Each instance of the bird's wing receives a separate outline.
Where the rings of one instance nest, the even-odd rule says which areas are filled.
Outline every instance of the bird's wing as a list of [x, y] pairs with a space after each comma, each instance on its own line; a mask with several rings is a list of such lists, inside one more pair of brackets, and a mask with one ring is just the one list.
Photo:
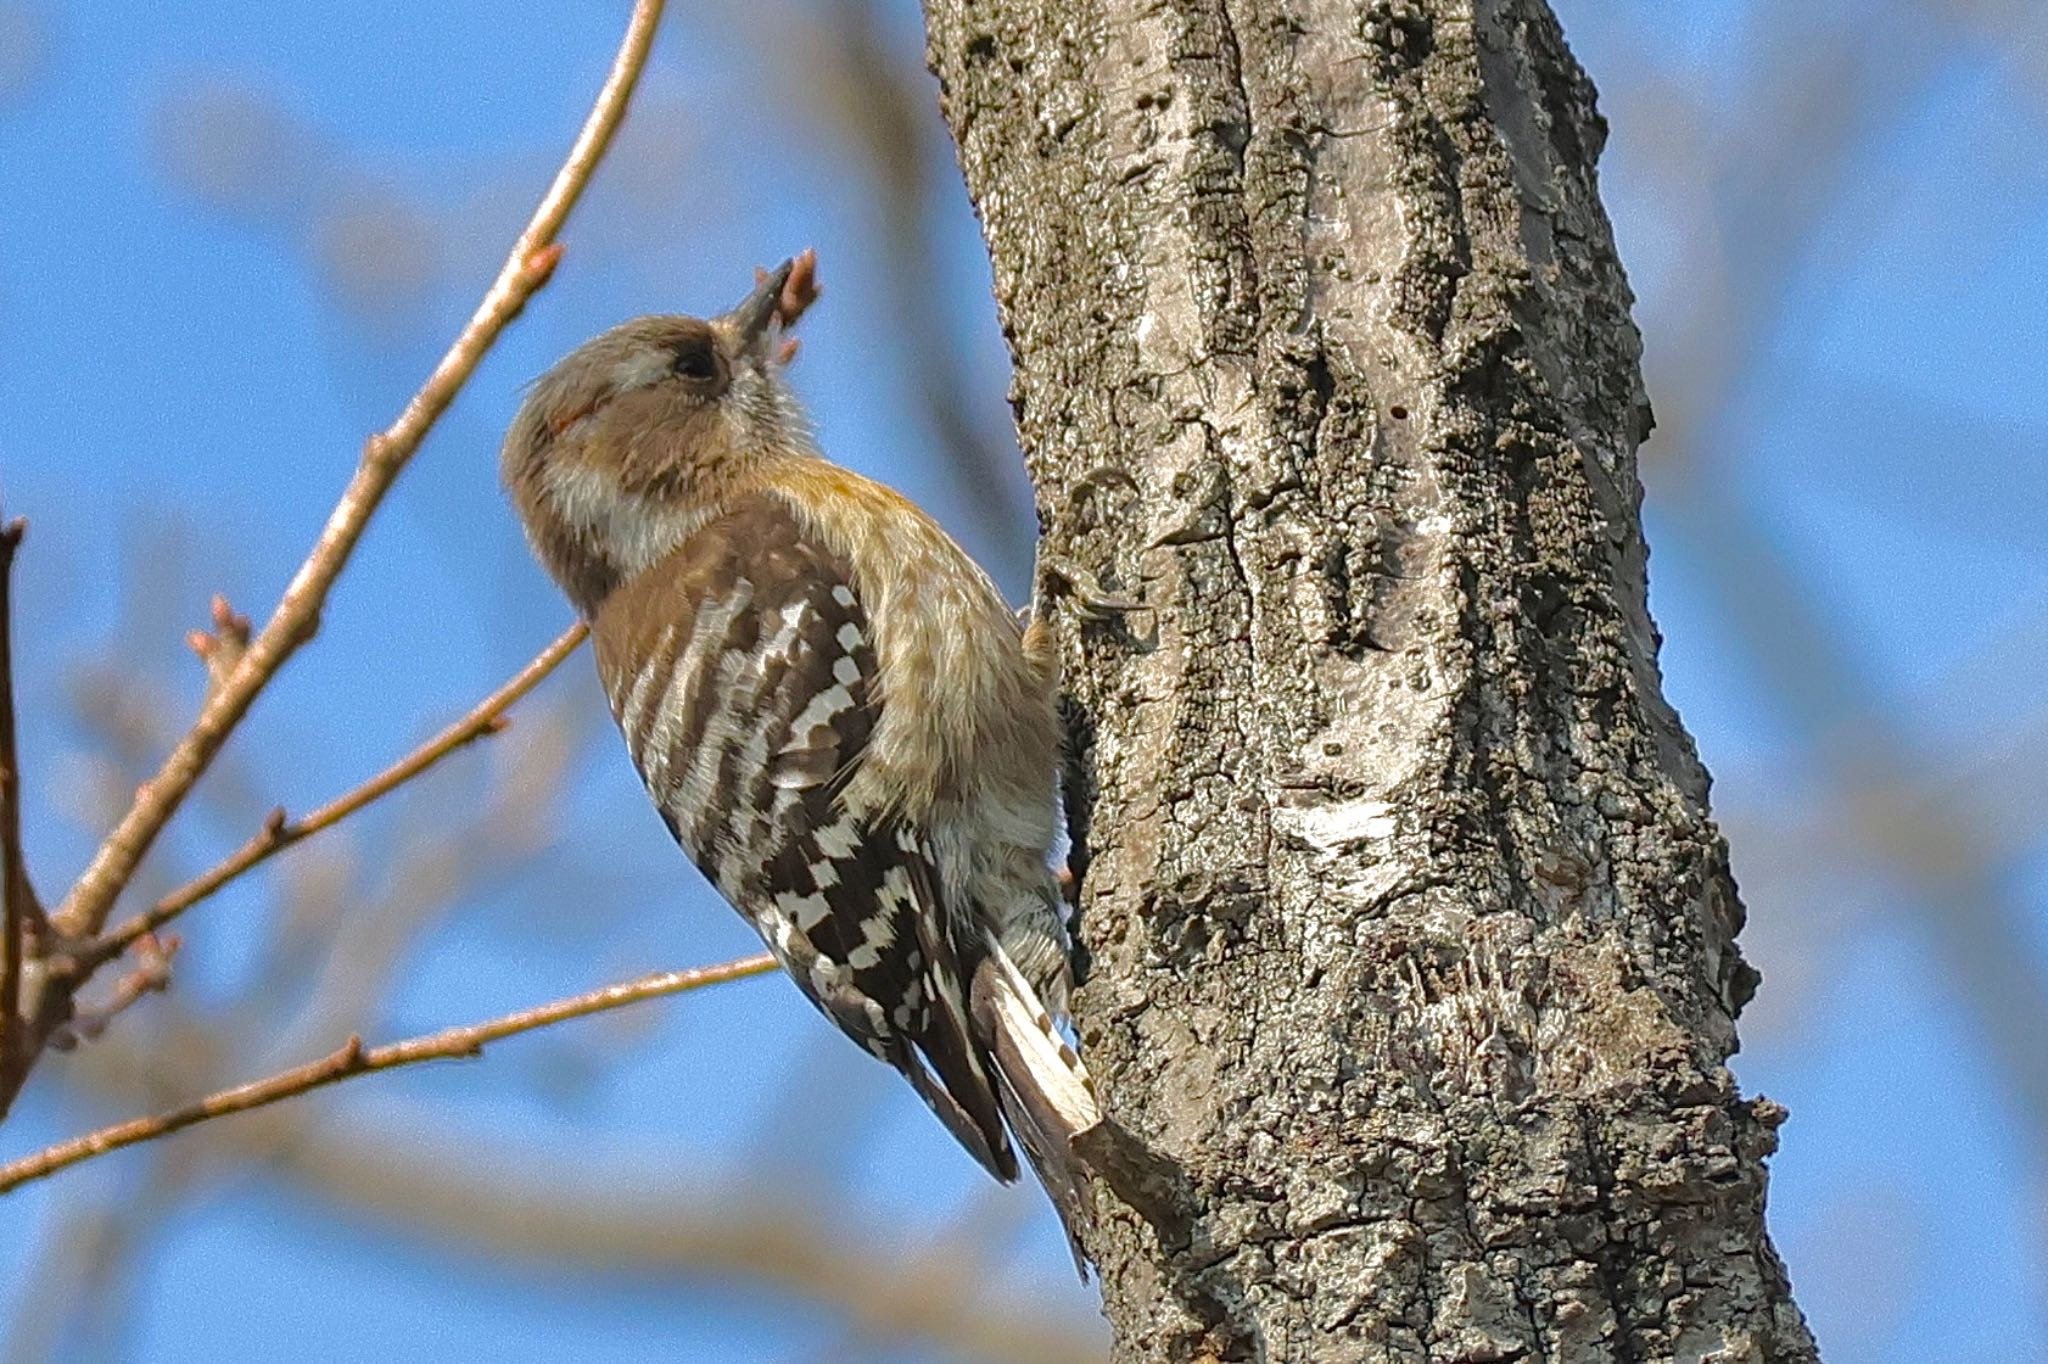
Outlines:
[[970, 963], [961, 961], [926, 835], [892, 808], [875, 805], [855, 781], [883, 707], [872, 628], [846, 563], [810, 534], [783, 504], [764, 496], [743, 501], [697, 531], [663, 563], [614, 592], [594, 622], [600, 670], [629, 749], [669, 829], [723, 894], [748, 918], [805, 994], [849, 1036], [902, 1071], [960, 1142], [999, 1179], [1018, 1172], [991, 1081], [988, 1056], [970, 1027], [965, 1000]]

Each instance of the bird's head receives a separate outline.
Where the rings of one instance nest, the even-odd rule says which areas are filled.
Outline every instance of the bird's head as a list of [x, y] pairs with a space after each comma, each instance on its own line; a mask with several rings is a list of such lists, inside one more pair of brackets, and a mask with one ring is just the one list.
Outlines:
[[720, 500], [774, 461], [816, 454], [806, 418], [783, 373], [795, 347], [782, 333], [816, 294], [809, 252], [761, 275], [754, 289], [733, 309], [713, 319], [661, 314], [632, 319], [581, 345], [533, 384], [506, 437], [501, 456], [501, 474], [538, 556], [579, 609], [591, 614], [611, 589], [657, 563], [713, 511]]

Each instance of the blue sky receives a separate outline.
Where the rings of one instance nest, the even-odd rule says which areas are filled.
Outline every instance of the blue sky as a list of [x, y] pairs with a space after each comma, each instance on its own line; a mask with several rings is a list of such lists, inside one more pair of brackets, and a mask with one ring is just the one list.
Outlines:
[[[1925, 67], [1884, 93], [1768, 296], [1738, 372], [1688, 435], [1683, 467], [1646, 452], [1653, 583], [1668, 689], [1701, 742], [1753, 915], [1746, 947], [1767, 973], [1737, 1073], [1793, 1110], [1773, 1167], [1772, 1227], [1831, 1360], [2016, 1359], [2044, 1319], [2042, 1164], [1957, 981], [1944, 978], [1910, 886], [1840, 834], [1823, 733], [1775, 688], [1731, 602], [1730, 545], [1704, 508], [1720, 507], [1793, 568], [1916, 772], [1968, 788], [2042, 708], [2034, 661], [2048, 620], [2048, 463], [2040, 459], [2048, 223], [2038, 156], [2048, 84], [2001, 36], [1892, 6], [1852, 38], [1910, 49]], [[273, 4], [71, 6], [0, 0], [0, 42], [36, 55], [0, 73], [0, 501], [34, 525], [16, 580], [25, 759], [57, 794], [28, 811], [40, 882], [58, 888], [89, 854], [97, 828], [75, 816], [102, 777], [66, 698], [80, 666], [115, 650], [185, 715], [200, 683], [177, 643], [217, 589], [248, 611], [266, 610], [312, 539], [368, 432], [388, 422], [466, 314], [601, 79], [625, 11], [612, 3], [358, 7], [320, 24]], [[583, 337], [635, 311], [723, 307], [759, 262], [817, 244], [829, 295], [806, 325], [800, 380], [830, 451], [924, 500], [1018, 588], [1029, 520], [1019, 474], [1004, 488], [1017, 522], [997, 527], [930, 439], [907, 363], [869, 321], [890, 309], [864, 185], [799, 104], [744, 23], [681, 6], [664, 33], [630, 136], [568, 231], [570, 259], [444, 420], [364, 544], [322, 627], [235, 741], [250, 799], [302, 808], [357, 781], [492, 687], [566, 623], [495, 489], [495, 446], [522, 384]], [[631, 1026], [510, 1044], [486, 1063], [380, 1078], [318, 1101], [323, 1131], [357, 1122], [517, 1168], [602, 1170], [613, 1183], [716, 1197], [769, 1149], [823, 1163], [795, 1195], [851, 1199], [891, 1245], [931, 1238], [979, 1195], [972, 1170], [879, 1067], [861, 1067], [777, 981], [754, 981], [657, 1008]], [[292, 1180], [204, 1166], [134, 1259], [127, 1355], [159, 1361], [263, 1353], [386, 1359], [812, 1358], [845, 1340], [834, 1312], [739, 1284], [504, 1265]], [[750, 935], [686, 875], [613, 745], [593, 743], [563, 785], [560, 844], [494, 849], [487, 874], [401, 954], [395, 984], [353, 1023], [380, 1037], [466, 1020], [616, 976], [751, 951]], [[1703, 241], [1719, 238], [1739, 279], [1763, 200], [1741, 194], [1755, 88], [1786, 12], [1758, 4], [1610, 7], [1572, 0], [1558, 7], [1614, 123], [1602, 180], [1639, 296], [1654, 399], [1688, 380]], [[957, 307], [946, 322], [987, 429], [1006, 433], [1005, 364], [974, 226], [950, 167], [938, 167], [934, 250]], [[242, 999], [261, 960], [273, 883], [252, 881], [191, 917], [178, 992], [203, 1013]], [[546, 717], [436, 781], [427, 799], [472, 808], [523, 744], [573, 736], [600, 704], [580, 658], [537, 698]], [[121, 1198], [149, 1166], [120, 1156], [0, 1202], [0, 1259], [46, 1254], [65, 1201]], [[1021, 1192], [1006, 1284], [1086, 1323], [1051, 1221]], [[5, 1132], [8, 1154], [131, 1109], [45, 1075]], [[1999, 806], [2020, 828], [2000, 882], [2026, 913], [2013, 949], [2044, 956], [2040, 822], [2021, 795]], [[351, 830], [334, 862], [369, 893], [418, 824], [384, 811]], [[165, 858], [190, 869], [250, 829], [228, 792], [183, 823]], [[308, 1055], [334, 1038], [278, 1009], [245, 1064]], [[917, 32], [896, 18], [887, 34], [914, 68]]]

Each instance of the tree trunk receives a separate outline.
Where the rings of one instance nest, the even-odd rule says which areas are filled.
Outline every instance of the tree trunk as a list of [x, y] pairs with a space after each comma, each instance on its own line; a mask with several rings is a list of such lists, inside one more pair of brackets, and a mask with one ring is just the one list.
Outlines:
[[1743, 918], [1695, 750], [1659, 689], [1634, 454], [1649, 425], [1627, 288], [1595, 186], [1603, 128], [1592, 89], [1539, 0], [927, 0], [931, 60], [986, 234], [1015, 371], [1013, 403], [1043, 514], [1042, 577], [1143, 602], [1109, 621], [1060, 614], [1077, 735], [1070, 779], [1088, 973], [1076, 1005], [1083, 1046], [1114, 1116], [1170, 1174], [1142, 1213], [1103, 1192], [1090, 1235], [1122, 1360], [1800, 1360], [1815, 1351], [1764, 1228], [1765, 1160], [1783, 1110], [1740, 1097], [1725, 1065], [1754, 976], [1732, 944]]

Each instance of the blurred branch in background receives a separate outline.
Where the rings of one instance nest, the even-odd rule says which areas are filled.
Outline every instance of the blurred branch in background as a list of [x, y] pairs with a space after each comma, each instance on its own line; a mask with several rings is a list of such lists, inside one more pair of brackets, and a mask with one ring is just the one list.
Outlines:
[[48, 22], [44, 15], [25, 0], [0, 0], [0, 107], [22, 96], [41, 73], [48, 54]]
[[[743, 1197], [631, 1179], [598, 1179], [544, 1155], [512, 1148], [484, 1149], [470, 1136], [434, 1138], [405, 1123], [405, 1135], [366, 1122], [349, 1134], [311, 1131], [280, 1154], [278, 1168], [344, 1208], [369, 1212], [415, 1236], [516, 1262], [534, 1262], [591, 1272], [737, 1281], [830, 1309], [861, 1339], [940, 1348], [959, 1358], [1002, 1364], [1091, 1364], [1104, 1358], [1098, 1330], [1075, 1314], [995, 1290], [978, 1258], [956, 1256], [952, 1241], [922, 1246], [840, 1217], [823, 1221], [813, 1200], [787, 1201], [765, 1194]], [[486, 1172], [519, 1170], [516, 1182]]]
[[[2024, 5], [1913, 0], [1868, 17], [1778, 5], [1752, 23], [1742, 95], [1721, 105], [1740, 114], [1718, 117], [1638, 73], [1602, 77], [1608, 105], [1629, 127], [1659, 129], [1666, 154], [1644, 169], [1667, 182], [1671, 234], [1684, 248], [1664, 273], [1685, 287], [1646, 315], [1649, 379], [1661, 425], [1644, 454], [1652, 508], [1714, 595], [1717, 615], [1745, 651], [1745, 662], [1806, 741], [1833, 788], [1822, 821], [1841, 830], [1837, 851], [1891, 869], [1903, 891], [1897, 897], [1946, 968], [1942, 981], [1973, 1020], [2025, 1123], [2037, 1205], [2048, 1184], [2048, 983], [2027, 932], [2039, 909], [2020, 900], [2013, 871], [2042, 835], [2039, 805], [2017, 822], [1972, 782], [1963, 790], [1900, 721], [1841, 639], [1841, 626], [1758, 510], [1738, 494], [1732, 435], [1742, 403], [1773, 355], [1792, 300], [1814, 296], [1803, 275], [1833, 279], [1831, 218], [1854, 211], [1859, 239], [1880, 234], [1886, 218], [1919, 203], [1914, 194], [1871, 201], [1864, 167], [1976, 43], [2016, 59], [2039, 46], [2041, 16]], [[1943, 481], [1946, 451], [1894, 451], [1920, 508], [1926, 483]], [[1800, 940], [1837, 964], [1847, 937], [1818, 932]], [[1827, 968], [1802, 962], [1797, 973], [1811, 981]], [[1782, 825], [1782, 812], [1750, 819], [1751, 825]], [[2048, 1242], [2048, 1218], [2034, 1217], [2036, 1236]], [[1754, 855], [1736, 840], [1738, 867]], [[1780, 916], [1805, 913], [1790, 904], [1772, 907]]]
[[[1934, 42], [1924, 26], [1861, 45], [1826, 42], [1798, 25], [1777, 28], [1754, 117], [1724, 140], [1705, 177], [1723, 188], [1720, 247], [1682, 264], [1691, 314], [1658, 329], [1665, 358], [1655, 365], [1660, 427], [1650, 447], [1657, 512], [1671, 521], [1713, 576], [1724, 615], [1749, 649], [1751, 662], [1834, 776], [1847, 824], [1880, 832], [1867, 846], [1910, 875], [1928, 928], [1960, 968], [1953, 983], [1994, 1042], [2017, 1084], [2048, 1152], [2048, 1055], [2032, 1039], [2048, 1036], [2048, 991], [2011, 942], [2026, 914], [1997, 891], [1998, 865], [2015, 850], [1981, 847], [1973, 831], [1994, 823], [1947, 800], [1915, 800], [1912, 838], [1889, 813], [1932, 774], [1837, 640], [1833, 621], [1752, 510], [1733, 495], [1713, 446], [1757, 358], [1766, 353], [1798, 271], [1810, 265], [1814, 238], [1848, 178], [1845, 163], [1869, 151], [1868, 140], [1915, 100], [1964, 36], [1951, 26], [1960, 7], [1935, 4]], [[1774, 158], [1752, 155], [1760, 146], [1780, 149]]]
[[1006, 423], [991, 422], [984, 414], [1001, 411], [963, 364], [964, 345], [953, 333], [959, 285], [943, 268], [947, 253], [937, 212], [962, 191], [952, 177], [941, 186], [933, 170], [952, 164], [954, 154], [917, 52], [891, 40], [883, 25], [887, 11], [873, 0], [824, 0], [820, 10], [798, 14], [778, 5], [734, 4], [722, 8], [791, 95], [790, 107], [809, 121], [820, 142], [842, 148], [866, 185], [875, 223], [868, 242], [876, 253], [889, 308], [885, 326], [893, 349], [908, 362], [906, 376], [919, 403], [945, 477], [959, 489], [979, 540], [1008, 566], [1029, 566], [1036, 538], [1015, 437]]
[[167, 1146], [107, 1193], [70, 1200], [46, 1251], [37, 1257], [36, 1293], [22, 1294], [9, 1330], [0, 1342], [0, 1360], [7, 1364], [39, 1364], [46, 1360], [109, 1360], [123, 1357], [134, 1332], [136, 1306], [147, 1281], [147, 1251], [190, 1198], [203, 1165], [194, 1151]]

